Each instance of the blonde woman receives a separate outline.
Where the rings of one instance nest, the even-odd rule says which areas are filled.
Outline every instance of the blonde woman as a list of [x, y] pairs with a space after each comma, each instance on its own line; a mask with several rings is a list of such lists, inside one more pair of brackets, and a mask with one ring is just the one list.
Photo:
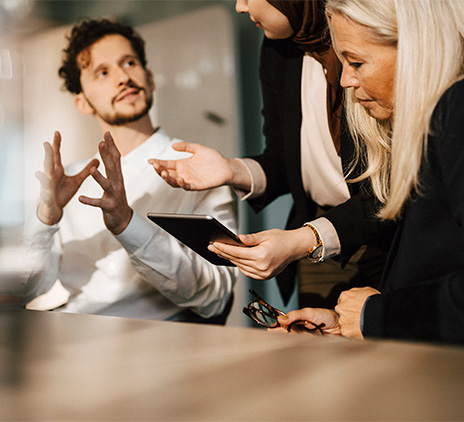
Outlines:
[[289, 313], [289, 319], [280, 319], [281, 325], [288, 327], [294, 320], [305, 320], [324, 325], [327, 332], [358, 338], [369, 337], [383, 337], [464, 343], [464, 83], [463, 79], [464, 1], [457, 0], [328, 0], [326, 11], [334, 44], [343, 63], [342, 86], [347, 89], [347, 107], [351, 131], [358, 142], [358, 159], [367, 161], [367, 169], [360, 179], [370, 179], [375, 195], [383, 204], [379, 214], [380, 219], [399, 221], [379, 290], [369, 288], [355, 289], [342, 293], [334, 311], [307, 308]]

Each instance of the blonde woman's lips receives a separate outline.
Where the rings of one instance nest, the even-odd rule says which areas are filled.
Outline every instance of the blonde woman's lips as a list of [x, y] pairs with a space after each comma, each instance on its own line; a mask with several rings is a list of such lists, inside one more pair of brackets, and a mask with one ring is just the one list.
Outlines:
[[358, 102], [364, 107], [369, 103], [373, 100], [364, 99], [360, 98], [357, 97]]

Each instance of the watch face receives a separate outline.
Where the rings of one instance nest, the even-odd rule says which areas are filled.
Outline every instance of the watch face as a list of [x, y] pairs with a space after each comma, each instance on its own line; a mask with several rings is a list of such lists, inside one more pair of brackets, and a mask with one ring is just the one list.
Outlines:
[[311, 258], [314, 259], [319, 260], [322, 256], [323, 247], [322, 245], [318, 245], [311, 254]]

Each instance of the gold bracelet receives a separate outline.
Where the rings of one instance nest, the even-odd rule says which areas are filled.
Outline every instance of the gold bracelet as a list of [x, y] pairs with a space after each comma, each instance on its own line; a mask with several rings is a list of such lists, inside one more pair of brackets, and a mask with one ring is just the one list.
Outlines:
[[313, 232], [316, 241], [314, 246], [307, 252], [306, 257], [309, 260], [316, 263], [325, 261], [322, 255], [323, 249], [323, 244], [320, 236], [317, 230], [314, 226], [309, 223], [306, 223], [302, 226], [308, 228]]

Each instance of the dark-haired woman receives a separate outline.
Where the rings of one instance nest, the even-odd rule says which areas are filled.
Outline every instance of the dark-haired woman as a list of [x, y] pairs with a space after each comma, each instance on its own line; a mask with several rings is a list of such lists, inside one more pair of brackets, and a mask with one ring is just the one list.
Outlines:
[[[157, 172], [171, 185], [189, 190], [202, 190], [221, 185], [230, 185], [249, 202], [255, 211], [259, 211], [283, 194], [292, 193], [294, 204], [287, 223], [287, 230], [270, 230], [241, 237], [244, 243], [254, 247], [246, 249], [218, 243], [211, 245], [211, 250], [232, 261], [245, 275], [258, 279], [267, 279], [277, 275], [280, 291], [286, 304], [292, 294], [297, 267], [296, 262], [300, 262], [299, 288], [301, 293], [311, 291], [316, 283], [323, 283], [327, 280], [335, 284], [343, 283], [334, 290], [333, 296], [337, 297], [340, 290], [358, 285], [375, 284], [383, 263], [383, 255], [373, 247], [366, 253], [373, 257], [363, 270], [359, 270], [365, 260], [359, 258], [366, 250], [357, 252], [361, 245], [370, 243], [380, 229], [377, 219], [371, 218], [376, 202], [360, 194], [361, 184], [346, 184], [345, 173], [351, 163], [353, 144], [342, 122], [343, 95], [339, 82], [341, 65], [334, 51], [325, 38], [326, 26], [323, 1], [301, 1], [237, 0], [235, 9], [240, 13], [248, 13], [251, 19], [265, 34], [260, 57], [260, 76], [263, 99], [264, 132], [266, 147], [261, 155], [241, 159], [224, 157], [217, 151], [197, 144], [183, 143], [176, 144], [176, 149], [193, 153], [193, 158], [180, 161], [150, 160]], [[331, 296], [321, 302], [318, 295], [307, 295], [313, 299], [308, 303], [300, 293], [300, 304], [315, 306], [334, 306]], [[342, 271], [340, 263], [327, 259], [336, 255], [343, 266], [352, 258], [349, 266]], [[342, 208], [335, 207], [348, 201], [349, 205]], [[312, 220], [329, 209], [324, 217]], [[317, 268], [310, 261], [319, 261]], [[346, 220], [347, 213], [352, 217]]]

